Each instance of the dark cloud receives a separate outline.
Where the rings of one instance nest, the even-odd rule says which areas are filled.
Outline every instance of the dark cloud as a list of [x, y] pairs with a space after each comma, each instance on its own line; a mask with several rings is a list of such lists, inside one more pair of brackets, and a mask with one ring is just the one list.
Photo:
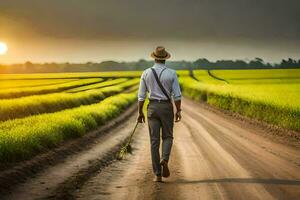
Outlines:
[[300, 0], [295, 0], [0, 0], [0, 40], [7, 41], [9, 48], [9, 53], [5, 56], [0, 57], [0, 62], [23, 62], [28, 60], [40, 62], [47, 62], [56, 61], [63, 62], [68, 61], [72, 62], [99, 61], [110, 59], [125, 60], [135, 60], [141, 58], [149, 59], [149, 54], [156, 45], [165, 45], [172, 54], [172, 59], [179, 60], [183, 59], [190, 60], [205, 57], [213, 60], [220, 59], [243, 59], [261, 57], [269, 61], [278, 61], [283, 58], [291, 57], [299, 60], [300, 50]]
[[104, 38], [125, 38], [146, 39], [150, 38], [154, 39], [158, 38], [162, 39], [166, 38], [175, 39], [195, 39], [200, 40], [212, 38], [221, 40], [234, 38], [245, 39], [269, 39], [280, 40], [299, 41], [300, 29], [300, 15], [299, 17], [300, 4], [300, 0], [187, 0], [149, 0], [145, 1], [139, 0], [64, 0], [0, 0], [0, 28], [4, 33], [8, 26], [13, 26], [10, 21], [14, 21], [15, 30], [27, 27], [28, 31], [32, 31], [44, 36], [59, 38], [95, 39]]

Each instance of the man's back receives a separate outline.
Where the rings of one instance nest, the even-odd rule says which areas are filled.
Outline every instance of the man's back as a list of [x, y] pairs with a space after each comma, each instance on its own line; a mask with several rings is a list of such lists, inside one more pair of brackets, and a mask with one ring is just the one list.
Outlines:
[[[175, 100], [181, 97], [181, 94], [177, 76], [176, 71], [168, 68], [164, 64], [160, 63], [155, 63], [153, 67], [152, 67], [155, 71], [156, 72], [161, 83], [170, 98], [173, 97], [174, 99]], [[139, 94], [139, 100], [145, 100], [147, 90], [149, 93], [149, 99], [163, 100], [167, 100], [167, 97], [166, 97], [157, 83], [154, 75], [151, 68], [147, 68], [143, 73], [141, 79], [142, 80], [140, 85]]]

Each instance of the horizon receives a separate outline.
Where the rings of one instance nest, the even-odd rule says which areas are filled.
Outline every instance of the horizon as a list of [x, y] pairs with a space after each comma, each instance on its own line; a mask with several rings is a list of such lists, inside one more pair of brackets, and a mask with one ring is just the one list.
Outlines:
[[[18, 65], [23, 65], [29, 62], [30, 63], [36, 65], [55, 64], [72, 64], [77, 65], [90, 63], [95, 64], [99, 64], [107, 62], [126, 63], [134, 63], [143, 60], [147, 62], [154, 62], [154, 60], [153, 59], [149, 59], [139, 58], [141, 59], [125, 61], [123, 60], [110, 60], [96, 61], [76, 62], [68, 62], [70, 61], [58, 62], [49, 61], [43, 62], [33, 62], [29, 60], [23, 62], [15, 63], [1, 63], [0, 61], [0, 65], [5, 65], [9, 66]], [[232, 61], [234, 62], [239, 61], [243, 61], [247, 63], [248, 63], [257, 59], [257, 58], [263, 60], [263, 63], [268, 64], [274, 65], [275, 64], [280, 64], [282, 60], [284, 60], [288, 61], [288, 59], [291, 59], [295, 61], [299, 61], [300, 63], [300, 58], [283, 58], [279, 60], [276, 62], [269, 62], [259, 57], [253, 57], [255, 58], [239, 59], [222, 59], [212, 60], [205, 58], [200, 58], [193, 60], [166, 60], [166, 64], [171, 62], [187, 62], [191, 63], [195, 62], [200, 59], [206, 59], [210, 62], [225, 61]]]

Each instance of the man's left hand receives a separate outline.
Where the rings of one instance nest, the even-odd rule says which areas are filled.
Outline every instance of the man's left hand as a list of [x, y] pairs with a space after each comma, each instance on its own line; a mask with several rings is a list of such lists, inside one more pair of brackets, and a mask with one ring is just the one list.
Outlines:
[[145, 121], [145, 117], [143, 113], [139, 113], [139, 115], [137, 119], [137, 122], [142, 123], [146, 122]]

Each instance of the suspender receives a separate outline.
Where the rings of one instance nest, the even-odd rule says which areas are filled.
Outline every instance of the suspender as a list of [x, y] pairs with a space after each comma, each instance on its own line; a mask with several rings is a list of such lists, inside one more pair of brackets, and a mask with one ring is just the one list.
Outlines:
[[[160, 81], [156, 72], [154, 68], [151, 68], [152, 71], [157, 83], [159, 86], [161, 90], [167, 98], [170, 102], [171, 100], [171, 99], [167, 93], [167, 92]], [[160, 75], [161, 77], [161, 75], [163, 71], [162, 71]]]
[[160, 73], [159, 76], [159, 80], [160, 80], [162, 73], [168, 68], [163, 68]]

